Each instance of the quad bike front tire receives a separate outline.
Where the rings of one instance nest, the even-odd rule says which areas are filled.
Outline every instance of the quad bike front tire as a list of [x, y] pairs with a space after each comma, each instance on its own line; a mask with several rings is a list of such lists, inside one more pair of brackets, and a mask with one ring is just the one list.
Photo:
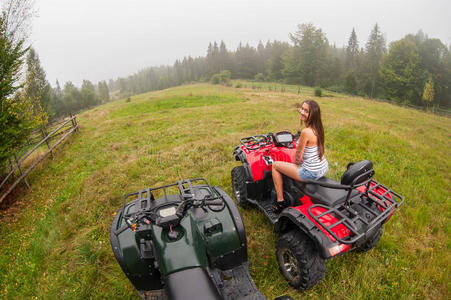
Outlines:
[[296, 230], [289, 231], [279, 238], [276, 244], [276, 256], [279, 266], [280, 271], [291, 286], [301, 291], [308, 290], [318, 283], [324, 278], [326, 271], [326, 261], [320, 255], [311, 239], [298, 229]]
[[380, 240], [383, 233], [383, 230], [382, 225], [375, 233], [375, 234], [371, 237], [363, 244], [356, 249], [357, 252], [362, 252], [360, 253], [366, 252], [374, 248]]
[[233, 193], [238, 204], [242, 207], [247, 207], [248, 203], [247, 198], [246, 179], [247, 177], [246, 172], [243, 166], [238, 166], [234, 168], [233, 168], [231, 172], [231, 181], [232, 185]]

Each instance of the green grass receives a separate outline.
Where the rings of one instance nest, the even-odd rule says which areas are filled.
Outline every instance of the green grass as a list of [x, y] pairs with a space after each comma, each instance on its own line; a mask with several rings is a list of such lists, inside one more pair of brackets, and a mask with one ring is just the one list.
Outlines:
[[[241, 137], [281, 130], [298, 131], [298, 103], [314, 94], [312, 89], [301, 89], [301, 94], [276, 92], [265, 89], [252, 89], [252, 83], [247, 83], [247, 88], [230, 88], [205, 84], [190, 85], [131, 97], [129, 104], [123, 99], [85, 112], [77, 117], [81, 129], [56, 150], [54, 159], [46, 159], [28, 178], [34, 190], [25, 192], [3, 216], [0, 225], [0, 299], [85, 299], [137, 299], [137, 294], [117, 264], [109, 245], [109, 230], [113, 215], [119, 208], [124, 195], [139, 189], [171, 183], [181, 179], [202, 176], [231, 194], [230, 170], [239, 163], [232, 158], [233, 149]], [[339, 299], [421, 298], [450, 299], [451, 246], [450, 195], [451, 119], [364, 99], [335, 95], [317, 99], [321, 106], [326, 135], [326, 155], [330, 163], [329, 177], [339, 179], [348, 162], [368, 158], [374, 162], [377, 179], [405, 197], [405, 203], [384, 228], [384, 234], [376, 248], [365, 254], [352, 253], [328, 261], [326, 278], [310, 291], [301, 293], [290, 288], [279, 272], [274, 255], [277, 237], [270, 224], [257, 209], [241, 210], [246, 227], [251, 273], [258, 287], [269, 299], [287, 293], [294, 298]]]

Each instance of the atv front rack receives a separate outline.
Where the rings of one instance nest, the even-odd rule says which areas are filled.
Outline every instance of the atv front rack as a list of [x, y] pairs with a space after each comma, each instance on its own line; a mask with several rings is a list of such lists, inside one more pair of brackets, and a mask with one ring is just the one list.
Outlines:
[[[401, 206], [404, 201], [403, 197], [378, 182], [371, 180], [368, 184], [365, 192], [354, 197], [336, 206], [332, 207], [320, 204], [315, 204], [308, 208], [309, 215], [336, 240], [343, 244], [352, 244], [365, 236], [366, 234], [382, 224]], [[332, 229], [342, 223], [350, 233], [346, 237], [340, 238]], [[330, 225], [326, 225], [320, 218], [329, 215], [338, 221]], [[320, 208], [325, 211], [318, 214], [313, 213], [314, 208]], [[369, 214], [369, 220], [357, 211], [359, 210]]]
[[[197, 200], [199, 201], [220, 199], [220, 197], [213, 189], [206, 179], [202, 178], [197, 178], [193, 179], [185, 179], [172, 184], [170, 184], [154, 188], [149, 188], [132, 193], [126, 195], [123, 200], [122, 212], [127, 225], [119, 230], [118, 234], [132, 225], [127, 221], [141, 215], [153, 215], [151, 202], [156, 200], [155, 199], [154, 193], [159, 190], [163, 191], [165, 206], [176, 205], [185, 200]], [[180, 193], [178, 199], [174, 199], [173, 194], [170, 200], [169, 197], [167, 190], [171, 187], [178, 187]], [[210, 196], [207, 199], [205, 196], [197, 195], [194, 189], [202, 187], [207, 188]], [[127, 203], [133, 201], [137, 201], [136, 208], [133, 212], [126, 212], [125, 208]], [[204, 182], [193, 187], [193, 183], [198, 181]], [[132, 198], [129, 202], [126, 200]]]

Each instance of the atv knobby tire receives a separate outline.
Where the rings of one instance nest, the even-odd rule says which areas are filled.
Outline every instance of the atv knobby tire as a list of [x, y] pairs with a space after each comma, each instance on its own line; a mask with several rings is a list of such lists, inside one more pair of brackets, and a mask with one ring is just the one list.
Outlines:
[[234, 168], [233, 168], [231, 172], [231, 180], [233, 191], [233, 193], [238, 204], [242, 207], [246, 207], [248, 203], [247, 198], [246, 181], [247, 175], [245, 170], [243, 166], [238, 166]]
[[301, 291], [310, 289], [316, 284], [320, 282], [325, 275], [326, 271], [326, 263], [325, 259], [321, 258], [312, 240], [299, 230], [292, 230], [280, 237], [276, 244], [276, 256], [279, 266], [281, 272], [291, 286]]
[[375, 233], [372, 237], [369, 238], [366, 242], [356, 249], [357, 252], [366, 252], [370, 250], [376, 246], [380, 239], [383, 233], [382, 225]]

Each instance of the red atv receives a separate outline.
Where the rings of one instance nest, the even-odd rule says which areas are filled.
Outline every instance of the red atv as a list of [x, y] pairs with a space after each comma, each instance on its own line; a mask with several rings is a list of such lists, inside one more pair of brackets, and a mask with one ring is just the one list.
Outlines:
[[273, 161], [293, 162], [296, 149], [296, 142], [301, 132], [296, 135], [285, 131], [277, 133], [247, 137], [240, 140], [241, 144], [235, 148], [233, 153], [237, 161], [241, 161], [242, 165], [234, 168], [231, 173], [232, 188], [239, 206], [246, 207], [250, 203], [258, 206], [273, 224], [275, 231], [282, 234], [276, 244], [276, 255], [280, 270], [291, 286], [300, 290], [310, 289], [325, 276], [327, 259], [353, 250], [364, 252], [374, 248], [381, 237], [384, 225], [395, 211], [403, 202], [403, 197], [373, 179], [374, 173], [372, 161], [366, 160], [355, 163], [349, 163], [339, 183], [326, 177], [300, 182], [284, 176], [283, 181], [284, 199], [289, 201], [290, 205], [277, 214], [272, 210], [276, 196], [271, 173]]

